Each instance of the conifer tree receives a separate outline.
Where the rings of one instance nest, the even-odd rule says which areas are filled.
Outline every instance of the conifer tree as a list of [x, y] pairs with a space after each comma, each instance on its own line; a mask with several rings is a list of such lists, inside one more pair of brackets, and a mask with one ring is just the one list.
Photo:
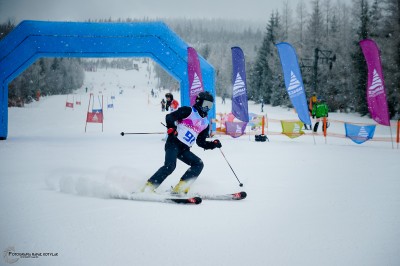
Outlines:
[[267, 104], [271, 104], [271, 97], [273, 84], [274, 74], [271, 69], [270, 65], [273, 54], [274, 44], [275, 46], [277, 32], [279, 20], [279, 16], [278, 12], [271, 14], [270, 19], [268, 23], [266, 28], [266, 32], [261, 46], [258, 51], [257, 56], [255, 60], [254, 66], [251, 70], [249, 86], [249, 98], [257, 102], [263, 102]]
[[355, 111], [359, 112], [362, 116], [368, 114], [368, 107], [366, 97], [367, 75], [367, 67], [365, 59], [359, 44], [359, 41], [365, 39], [369, 37], [370, 16], [369, 9], [369, 5], [367, 0], [357, 0], [356, 3], [355, 8], [358, 12], [355, 17], [358, 25], [357, 28], [357, 35], [358, 39], [354, 41], [354, 50], [352, 54], [353, 73], [354, 95], [354, 99], [350, 98], [350, 104], [354, 105]]

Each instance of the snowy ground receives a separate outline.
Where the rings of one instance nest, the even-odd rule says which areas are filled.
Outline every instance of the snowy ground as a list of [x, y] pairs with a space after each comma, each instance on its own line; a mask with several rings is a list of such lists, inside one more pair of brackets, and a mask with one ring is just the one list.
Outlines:
[[[244, 186], [240, 188], [231, 170], [218, 150], [204, 151], [196, 146], [193, 150], [206, 163], [203, 172], [192, 188], [192, 192], [211, 193], [227, 193], [245, 190], [249, 197], [242, 201], [203, 201], [202, 205], [190, 206], [108, 199], [107, 194], [115, 189], [126, 193], [136, 190], [161, 166], [164, 156], [162, 134], [120, 136], [119, 132], [163, 132], [164, 113], [160, 112], [159, 99], [149, 97], [150, 90], [156, 86], [145, 70], [141, 72], [109, 69], [86, 74], [85, 85], [94, 92], [103, 91], [105, 104], [111, 95], [115, 95], [114, 109], [105, 109], [104, 133], [99, 124], [89, 124], [85, 134], [85, 120], [89, 97], [82, 87], [73, 98], [82, 100], [82, 105], [73, 109], [65, 109], [66, 96], [47, 97], [25, 107], [9, 109], [9, 135], [7, 141], [0, 141], [0, 207], [3, 211], [0, 223], [0, 250], [15, 253], [4, 253], [0, 265], [17, 260], [14, 265], [263, 265], [400, 265], [400, 150], [393, 149], [390, 142], [367, 142], [359, 146], [347, 139], [315, 137], [303, 136], [292, 140], [282, 135], [269, 135], [270, 142], [260, 143], [246, 136], [235, 139], [227, 136], [220, 136], [223, 151]], [[268, 117], [276, 119], [297, 119], [292, 110], [265, 106]], [[187, 167], [179, 162], [177, 169], [160, 187], [161, 192], [177, 182]], [[329, 117], [339, 120], [372, 123], [370, 119], [349, 115], [334, 113]], [[230, 100], [223, 106], [217, 98], [217, 112], [230, 112]], [[269, 123], [269, 131], [280, 131], [280, 123]], [[376, 135], [389, 135], [387, 127], [378, 127]], [[250, 112], [260, 113], [260, 106], [250, 103]], [[37, 258], [25, 257], [17, 253], [38, 253]], [[343, 132], [342, 125], [332, 125], [330, 129]]]

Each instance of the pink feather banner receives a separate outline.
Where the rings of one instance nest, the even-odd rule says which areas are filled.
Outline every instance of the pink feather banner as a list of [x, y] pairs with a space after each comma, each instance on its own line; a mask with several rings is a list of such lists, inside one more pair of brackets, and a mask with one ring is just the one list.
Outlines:
[[188, 67], [189, 87], [189, 91], [190, 105], [194, 105], [197, 96], [200, 92], [204, 91], [202, 76], [200, 67], [200, 63], [198, 57], [198, 55], [195, 49], [191, 47], [187, 47], [188, 57]]
[[382, 125], [390, 126], [390, 121], [387, 103], [383, 73], [380, 54], [377, 44], [373, 40], [369, 39], [365, 39], [359, 42], [367, 63], [368, 69], [367, 97], [368, 107], [371, 117], [378, 123]]

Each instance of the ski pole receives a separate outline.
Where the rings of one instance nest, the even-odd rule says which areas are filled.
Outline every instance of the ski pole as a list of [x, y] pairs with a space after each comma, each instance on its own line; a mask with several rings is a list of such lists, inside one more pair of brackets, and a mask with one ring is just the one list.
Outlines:
[[[121, 134], [120, 132], [121, 136], [127, 135], [128, 134], [135, 135], [142, 134], [140, 135], [145, 134], [165, 134], [162, 132], [121, 132]], [[164, 127], [167, 127], [164, 123], [160, 122]]]
[[238, 180], [240, 188], [241, 187], [243, 187], [243, 183], [241, 183], [233, 169], [228, 161], [225, 156], [224, 153], [223, 153], [221, 148], [219, 148], [219, 149], [225, 160], [229, 166], [236, 178]]
[[121, 136], [128, 135], [128, 134], [132, 135], [136, 135], [151, 134], [165, 134], [162, 132], [121, 132], [121, 134], [120, 132]]

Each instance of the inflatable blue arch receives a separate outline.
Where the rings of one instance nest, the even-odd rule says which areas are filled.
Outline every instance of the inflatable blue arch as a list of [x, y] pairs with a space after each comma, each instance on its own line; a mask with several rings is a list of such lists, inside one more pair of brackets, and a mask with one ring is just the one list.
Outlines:
[[[23, 21], [0, 42], [0, 80], [1, 84], [0, 107], [0, 139], [6, 139], [8, 132], [8, 84], [38, 59], [44, 57], [84, 57], [88, 58], [98, 57], [102, 58], [135, 57], [148, 57], [155, 61], [180, 83], [182, 105], [189, 105], [189, 83], [187, 69], [187, 51], [188, 45], [175, 33], [169, 29], [167, 25], [161, 22], [115, 23], [52, 22], [36, 21]], [[215, 87], [214, 68], [203, 58], [199, 56], [201, 70], [205, 89], [215, 96]], [[211, 111], [210, 116], [215, 119], [215, 106]]]

